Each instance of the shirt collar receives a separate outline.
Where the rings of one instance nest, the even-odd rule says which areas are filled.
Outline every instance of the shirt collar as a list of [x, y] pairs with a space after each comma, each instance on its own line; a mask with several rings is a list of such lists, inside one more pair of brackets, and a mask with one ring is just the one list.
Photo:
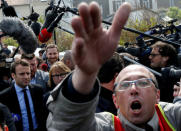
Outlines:
[[[17, 92], [21, 92], [23, 89], [24, 88], [19, 87], [16, 83], [14, 85]], [[29, 87], [27, 85], [24, 89], [29, 89]]]

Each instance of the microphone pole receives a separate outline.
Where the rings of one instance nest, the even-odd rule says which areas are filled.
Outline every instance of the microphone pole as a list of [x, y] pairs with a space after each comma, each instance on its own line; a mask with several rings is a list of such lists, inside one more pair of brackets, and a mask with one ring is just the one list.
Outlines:
[[75, 34], [73, 32], [66, 29], [60, 26], [58, 26], [58, 28], [64, 31], [73, 35]]
[[56, 38], [56, 31], [54, 29], [53, 34], [53, 36], [55, 44], [56, 45], [57, 45]]
[[124, 59], [132, 63], [142, 65], [143, 66], [156, 75], [160, 77], [162, 77], [162, 74], [146, 66], [145, 66], [134, 60], [129, 58], [130, 57], [124, 56], [123, 55], [123, 59]]
[[[162, 77], [162, 74], [146, 66], [145, 66], [142, 64], [134, 60], [129, 58], [130, 57], [124, 56], [123, 55], [123, 59], [124, 59], [134, 64], [138, 64], [143, 66], [156, 75], [160, 77]], [[58, 26], [58, 28], [73, 35], [75, 34], [73, 32], [66, 29], [60, 26]]]
[[20, 46], [19, 45], [13, 53], [11, 57], [9, 58], [14, 58], [14, 56], [18, 53], [19, 49]]
[[[147, 37], [160, 41], [165, 42], [171, 44], [177, 45], [180, 46], [180, 44], [175, 42], [170, 41], [162, 39], [161, 38], [150, 35], [144, 33], [130, 28], [124, 27], [123, 28], [124, 30], [132, 32], [138, 34], [142, 35], [146, 37]], [[112, 25], [112, 23], [106, 21], [102, 21], [102, 23], [110, 25]]]

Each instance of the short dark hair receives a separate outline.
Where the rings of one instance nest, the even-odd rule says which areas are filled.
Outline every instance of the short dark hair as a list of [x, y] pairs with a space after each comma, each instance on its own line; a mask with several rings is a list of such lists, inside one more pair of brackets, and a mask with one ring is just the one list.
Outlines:
[[35, 56], [35, 54], [28, 54], [24, 53], [21, 55], [21, 59], [23, 59], [32, 60]]
[[168, 56], [169, 58], [167, 62], [167, 65], [171, 65], [176, 63], [177, 52], [176, 51], [175, 47], [170, 44], [165, 43], [160, 41], [157, 41], [156, 43], [151, 46], [151, 48], [158, 48], [159, 50], [160, 55], [163, 56]]
[[114, 53], [114, 55], [107, 61], [103, 64], [99, 71], [98, 76], [99, 79], [101, 83], [107, 83], [111, 81], [111, 79], [112, 81], [116, 73], [118, 73], [123, 69], [123, 65], [122, 60], [118, 53]]
[[41, 49], [40, 51], [39, 49], [39, 53], [43, 53], [42, 54], [45, 52], [45, 49]]
[[17, 74], [16, 73], [16, 70], [15, 70], [18, 65], [26, 66], [30, 66], [29, 62], [25, 61], [27, 60], [20, 59], [16, 61], [11, 64], [10, 72], [13, 73]]
[[48, 49], [52, 48], [56, 48], [58, 52], [58, 48], [57, 45], [53, 44], [48, 44], [45, 50], [47, 52]]

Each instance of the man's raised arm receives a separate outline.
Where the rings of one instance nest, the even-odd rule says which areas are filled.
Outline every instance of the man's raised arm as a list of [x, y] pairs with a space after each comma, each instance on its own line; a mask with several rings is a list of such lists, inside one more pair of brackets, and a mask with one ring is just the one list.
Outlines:
[[73, 85], [76, 90], [77, 91], [82, 94], [89, 94], [91, 91], [95, 82], [97, 74], [102, 64], [111, 57], [117, 46], [119, 39], [120, 39], [121, 31], [127, 20], [130, 12], [131, 10], [130, 5], [127, 3], [122, 4], [121, 6], [116, 13], [113, 20], [112, 25], [109, 30], [104, 30], [101, 25], [101, 13], [97, 3], [93, 2], [89, 5], [85, 3], [81, 3], [78, 8], [79, 8], [79, 12], [80, 16], [73, 18], [72, 22], [72, 26], [74, 30], [75, 34], [75, 37], [72, 46], [73, 59], [75, 63], [75, 70], [72, 77], [72, 81]]

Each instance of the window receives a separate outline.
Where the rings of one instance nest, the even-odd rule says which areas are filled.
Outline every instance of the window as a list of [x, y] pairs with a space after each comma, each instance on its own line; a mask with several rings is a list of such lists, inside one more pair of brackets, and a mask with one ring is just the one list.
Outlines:
[[123, 2], [119, 0], [115, 0], [114, 2], [113, 0], [113, 11], [116, 12], [120, 6], [125, 0], [123, 0]]
[[143, 7], [148, 8], [149, 8], [149, 4], [148, 0], [143, 0]]

